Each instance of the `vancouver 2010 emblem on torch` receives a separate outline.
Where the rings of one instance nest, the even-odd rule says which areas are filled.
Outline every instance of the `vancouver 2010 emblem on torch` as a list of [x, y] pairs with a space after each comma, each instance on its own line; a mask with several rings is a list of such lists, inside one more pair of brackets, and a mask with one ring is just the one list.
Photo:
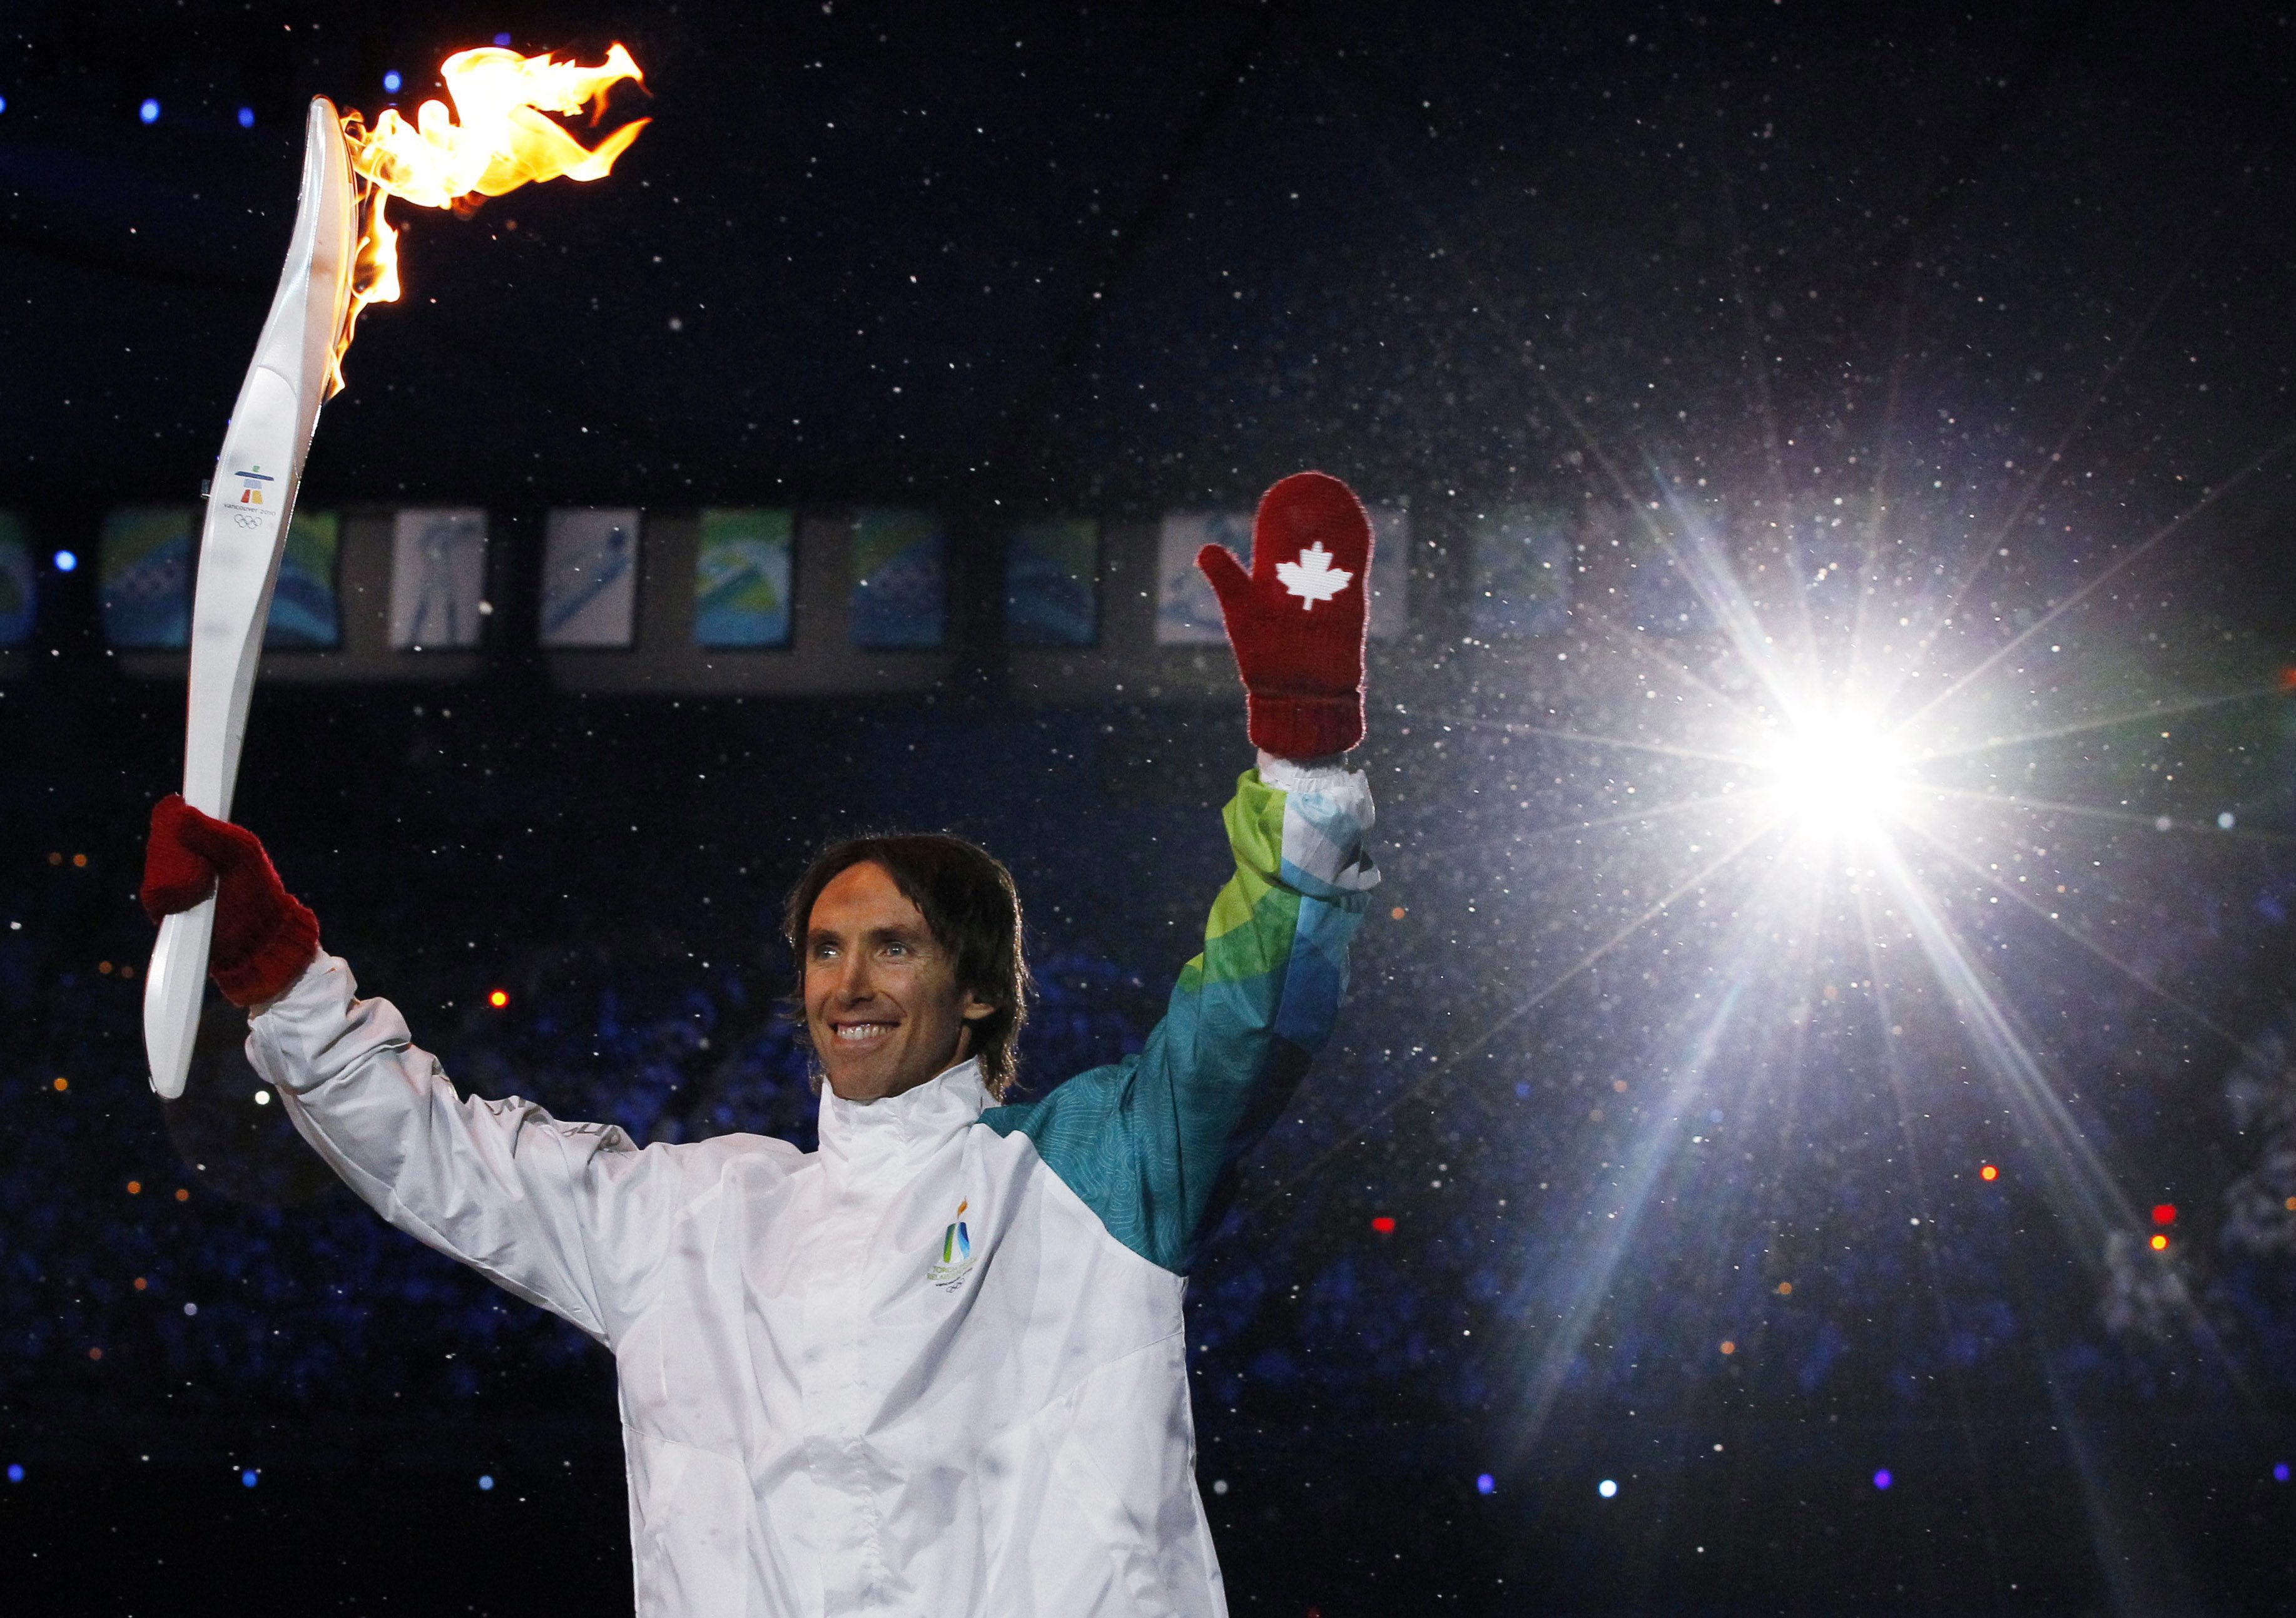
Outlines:
[[[193, 610], [183, 796], [193, 808], [227, 819], [250, 692], [295, 495], [322, 402], [343, 387], [340, 363], [364, 306], [401, 296], [397, 234], [384, 210], [390, 195], [414, 205], [448, 209], [538, 180], [603, 178], [648, 120], [633, 119], [587, 148], [550, 114], [603, 113], [611, 87], [644, 78], [630, 53], [618, 43], [596, 66], [489, 47], [455, 53], [439, 67], [448, 101], [424, 101], [412, 123], [388, 109], [369, 127], [362, 115], [316, 97], [309, 109], [300, 197], [282, 276], [227, 427], [202, 526]], [[153, 1089], [169, 1099], [183, 1093], [198, 1021], [214, 918], [214, 898], [163, 921], [145, 983], [144, 1031]]]

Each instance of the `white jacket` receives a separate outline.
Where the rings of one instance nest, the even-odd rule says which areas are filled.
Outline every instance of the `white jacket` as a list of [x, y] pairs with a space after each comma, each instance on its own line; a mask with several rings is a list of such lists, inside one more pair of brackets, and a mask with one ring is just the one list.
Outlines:
[[1143, 1054], [1074, 1078], [1036, 1103], [993, 1106], [971, 1061], [907, 1093], [865, 1105], [823, 1094], [817, 1154], [752, 1135], [639, 1149], [619, 1127], [561, 1123], [530, 1103], [462, 1098], [387, 1001], [357, 999], [348, 966], [325, 954], [252, 1023], [248, 1053], [303, 1134], [359, 1195], [400, 1228], [570, 1320], [615, 1353], [627, 1465], [637, 1610], [645, 1618], [773, 1618], [869, 1613], [950, 1618], [1089, 1618], [1225, 1614], [1219, 1571], [1195, 1486], [1182, 1311], [1185, 1269], [1223, 1202], [1235, 1159], [1272, 1121], [1328, 1029], [1344, 979], [1344, 948], [1377, 875], [1360, 850], [1372, 808], [1361, 776], [1270, 765], [1244, 776], [1226, 816], [1239, 868]]

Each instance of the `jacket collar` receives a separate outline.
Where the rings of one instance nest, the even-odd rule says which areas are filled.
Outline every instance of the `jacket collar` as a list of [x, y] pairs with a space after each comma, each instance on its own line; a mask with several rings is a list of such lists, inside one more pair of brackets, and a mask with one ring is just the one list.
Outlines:
[[974, 1122], [991, 1101], [982, 1081], [977, 1059], [969, 1058], [926, 1082], [899, 1095], [868, 1103], [851, 1102], [838, 1096], [824, 1083], [817, 1124], [821, 1155], [834, 1181], [866, 1179], [887, 1168], [912, 1166], [922, 1161], [955, 1133]]

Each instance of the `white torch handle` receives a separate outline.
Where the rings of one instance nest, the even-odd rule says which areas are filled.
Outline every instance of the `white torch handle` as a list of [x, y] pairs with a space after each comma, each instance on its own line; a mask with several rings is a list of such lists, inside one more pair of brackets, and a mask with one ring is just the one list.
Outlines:
[[[204, 514], [191, 624], [184, 794], [190, 805], [220, 818], [229, 815], [250, 694], [293, 502], [348, 300], [357, 242], [349, 159], [335, 108], [322, 97], [310, 106], [300, 200], [282, 277], [225, 437]], [[145, 983], [144, 1031], [153, 1089], [165, 1098], [182, 1095], [198, 1023], [214, 916], [213, 899], [162, 924]]]

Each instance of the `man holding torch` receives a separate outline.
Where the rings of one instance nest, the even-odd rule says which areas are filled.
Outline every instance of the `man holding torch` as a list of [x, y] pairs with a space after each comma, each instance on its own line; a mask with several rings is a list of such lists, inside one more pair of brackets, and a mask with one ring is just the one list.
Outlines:
[[1338, 479], [1305, 472], [1275, 484], [1257, 513], [1250, 572], [1215, 546], [1198, 557], [1219, 597], [1260, 757], [1224, 811], [1236, 868], [1144, 1051], [1021, 1102], [1011, 1095], [1027, 984], [1019, 903], [1005, 869], [978, 847], [939, 834], [858, 839], [826, 850], [796, 885], [785, 917], [822, 1091], [817, 1153], [751, 1135], [638, 1148], [619, 1128], [560, 1122], [528, 1101], [463, 1098], [387, 1001], [357, 998], [348, 965], [321, 949], [312, 914], [286, 893], [253, 834], [168, 799], [155, 809], [144, 899], [156, 918], [217, 896], [213, 977], [251, 1016], [248, 1053], [307, 1140], [383, 1218], [586, 1331], [615, 1354], [627, 1465], [637, 1610], [647, 1618], [879, 1613], [971, 1618], [1102, 1618], [1224, 1613], [1220, 1574], [1196, 1488], [1182, 1304], [1186, 1275], [1230, 1195], [1239, 1160], [1275, 1120], [1330, 1031], [1345, 981], [1347, 949], [1378, 875], [1363, 845], [1374, 816], [1365, 780], [1341, 761], [1364, 735], [1364, 645], [1372, 534], [1363, 506]]

